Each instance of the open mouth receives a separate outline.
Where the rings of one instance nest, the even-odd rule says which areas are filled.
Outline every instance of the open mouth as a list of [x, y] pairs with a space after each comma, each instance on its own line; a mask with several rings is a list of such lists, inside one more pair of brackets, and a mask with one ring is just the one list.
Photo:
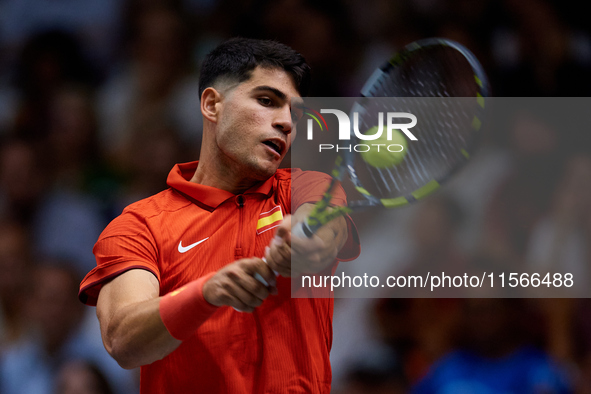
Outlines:
[[278, 141], [269, 140], [265, 140], [267, 141], [263, 141], [263, 143], [272, 149], [279, 155], [283, 154], [282, 153], [283, 147]]

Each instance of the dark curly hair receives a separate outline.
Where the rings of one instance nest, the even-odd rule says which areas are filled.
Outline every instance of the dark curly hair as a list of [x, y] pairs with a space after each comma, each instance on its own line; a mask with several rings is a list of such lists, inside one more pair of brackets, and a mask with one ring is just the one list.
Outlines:
[[310, 83], [310, 68], [303, 56], [288, 46], [272, 40], [261, 40], [238, 37], [225, 41], [207, 55], [202, 65], [200, 73], [199, 90], [200, 96], [206, 88], [214, 85], [221, 77], [239, 83], [246, 81], [251, 77], [252, 72], [257, 66], [282, 69], [292, 77], [297, 90], [303, 97], [307, 94]]

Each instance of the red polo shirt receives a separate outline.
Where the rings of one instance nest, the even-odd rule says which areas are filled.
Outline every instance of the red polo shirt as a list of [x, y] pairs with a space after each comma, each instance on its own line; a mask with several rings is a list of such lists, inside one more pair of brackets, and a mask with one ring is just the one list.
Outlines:
[[[104, 230], [94, 248], [97, 265], [81, 282], [80, 299], [88, 305], [95, 305], [102, 284], [128, 270], [137, 268], [151, 271], [160, 281], [160, 296], [165, 294], [243, 257], [262, 256], [283, 216], [305, 203], [319, 201], [326, 188], [330, 177], [321, 173], [282, 169], [265, 182], [239, 195], [190, 182], [198, 163], [194, 162], [175, 166], [168, 177], [169, 189], [131, 205]], [[329, 393], [331, 378], [329, 355], [332, 339], [332, 320], [333, 300], [329, 298], [290, 298], [290, 279], [278, 277], [278, 295], [268, 297], [253, 313], [240, 313], [229, 307], [216, 308], [190, 339], [186, 340], [174, 351], [163, 359], [141, 368], [141, 393], [148, 393]], [[356, 258], [360, 250], [355, 231], [351, 226], [349, 238], [338, 259], [344, 261]], [[339, 205], [345, 204], [344, 192], [340, 191], [332, 202]], [[292, 197], [292, 181], [297, 191]]]

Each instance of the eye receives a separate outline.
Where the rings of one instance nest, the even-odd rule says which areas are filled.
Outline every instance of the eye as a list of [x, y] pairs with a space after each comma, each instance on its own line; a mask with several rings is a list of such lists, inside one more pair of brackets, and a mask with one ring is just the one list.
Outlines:
[[293, 124], [297, 124], [301, 119], [303, 115], [303, 111], [298, 107], [296, 106], [291, 108], [291, 114], [292, 122]]
[[267, 106], [271, 106], [273, 102], [272, 101], [272, 100], [267, 97], [259, 97], [258, 100], [260, 104], [267, 107]]

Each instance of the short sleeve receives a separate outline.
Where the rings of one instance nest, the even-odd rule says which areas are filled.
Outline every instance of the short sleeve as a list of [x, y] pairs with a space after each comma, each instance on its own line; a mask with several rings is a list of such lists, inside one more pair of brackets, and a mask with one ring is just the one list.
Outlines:
[[346, 215], [345, 218], [347, 223], [348, 231], [348, 238], [346, 242], [337, 255], [337, 259], [340, 261], [350, 261], [355, 259], [359, 257], [360, 251], [360, 241], [357, 229], [353, 221], [349, 215]]
[[[292, 177], [291, 195], [292, 211], [294, 211], [300, 206], [306, 203], [315, 203], [322, 199], [323, 195], [331, 182], [331, 177], [324, 173], [313, 171], [292, 170]], [[333, 197], [331, 201], [331, 205], [346, 205], [346, 196], [341, 184], [333, 192]]]
[[95, 268], [88, 273], [81, 283], [80, 287], [79, 298], [83, 303], [92, 306], [96, 305], [100, 290], [105, 283], [131, 269], [144, 269], [154, 274], [160, 282], [160, 275], [158, 267], [158, 253], [155, 240], [141, 216], [131, 212], [125, 212], [110, 223], [100, 236], [93, 249], [97, 264]]

